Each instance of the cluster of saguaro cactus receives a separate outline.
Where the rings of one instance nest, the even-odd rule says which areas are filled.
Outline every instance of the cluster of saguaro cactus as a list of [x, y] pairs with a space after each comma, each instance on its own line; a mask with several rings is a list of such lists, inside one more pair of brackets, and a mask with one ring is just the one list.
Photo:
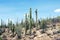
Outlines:
[[[31, 36], [31, 31], [33, 23], [32, 25], [33, 18], [32, 20], [32, 8], [30, 8], [29, 14], [28, 16], [26, 13], [25, 18], [26, 23], [24, 24], [26, 24], [25, 27], [26, 30], [25, 33], [27, 32], [27, 29], [29, 26], [30, 34]], [[37, 17], [37, 8], [35, 12], [36, 14], [36, 27], [38, 27], [37, 20], [38, 22]], [[27, 24], [28, 21], [29, 19], [29, 25], [27, 28], [27, 26], [28, 22]]]
[[31, 35], [32, 23], [32, 9], [30, 7], [29, 15], [26, 14], [25, 17], [25, 34], [26, 34], [28, 29], [31, 31], [29, 32]]

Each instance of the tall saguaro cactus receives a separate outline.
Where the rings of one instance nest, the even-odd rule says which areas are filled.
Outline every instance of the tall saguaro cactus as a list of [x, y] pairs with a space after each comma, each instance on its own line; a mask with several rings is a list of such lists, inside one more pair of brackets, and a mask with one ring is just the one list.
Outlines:
[[32, 9], [30, 7], [30, 34], [31, 36], [31, 32], [32, 24]]
[[37, 10], [37, 8], [35, 12], [36, 18], [36, 26], [38, 29], [38, 21], [37, 23], [38, 19]]

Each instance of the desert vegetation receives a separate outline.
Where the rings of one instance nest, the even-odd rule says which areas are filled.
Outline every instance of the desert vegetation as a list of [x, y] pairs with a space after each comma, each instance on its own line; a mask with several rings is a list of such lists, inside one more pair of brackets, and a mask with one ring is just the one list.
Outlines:
[[32, 16], [32, 8], [30, 8], [29, 13], [26, 13], [24, 19], [25, 17], [25, 20], [21, 20], [21, 23], [18, 22], [18, 21], [15, 23], [11, 22], [13, 21], [8, 19], [8, 24], [7, 25], [3, 23], [3, 20], [1, 19], [0, 32], [0, 40], [60, 40], [60, 16], [58, 16], [54, 18], [38, 19], [38, 9], [36, 9], [34, 15], [35, 13], [35, 21], [34, 18]]

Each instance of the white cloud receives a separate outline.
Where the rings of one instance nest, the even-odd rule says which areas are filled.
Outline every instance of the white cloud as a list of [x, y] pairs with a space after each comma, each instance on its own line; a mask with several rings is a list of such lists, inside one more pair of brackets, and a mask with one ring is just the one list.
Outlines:
[[54, 12], [59, 13], [60, 11], [60, 9], [55, 9]]

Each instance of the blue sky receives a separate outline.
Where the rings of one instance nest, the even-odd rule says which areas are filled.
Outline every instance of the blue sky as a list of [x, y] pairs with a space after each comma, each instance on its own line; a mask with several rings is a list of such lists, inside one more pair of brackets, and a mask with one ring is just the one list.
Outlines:
[[44, 18], [51, 17], [60, 16], [60, 0], [0, 0], [0, 19], [3, 19], [6, 23], [8, 18], [11, 19], [16, 22], [18, 17], [19, 21], [23, 19], [24, 19], [24, 14], [29, 13], [29, 8], [33, 8], [32, 9], [33, 18], [35, 18], [35, 9], [38, 9], [38, 18], [41, 19], [39, 18]]

